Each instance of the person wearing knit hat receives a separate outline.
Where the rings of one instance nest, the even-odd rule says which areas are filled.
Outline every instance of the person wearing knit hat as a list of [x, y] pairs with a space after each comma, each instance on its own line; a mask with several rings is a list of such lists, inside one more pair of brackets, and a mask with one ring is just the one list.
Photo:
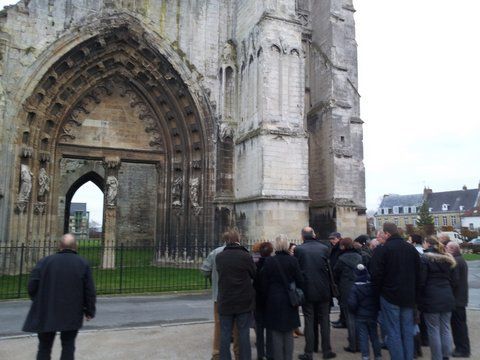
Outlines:
[[363, 283], [370, 281], [370, 274], [369, 274], [367, 269], [366, 268], [363, 264], [358, 264], [357, 267], [356, 271], [355, 269], [356, 278], [356, 282]]
[[351, 289], [348, 300], [349, 311], [354, 314], [356, 327], [357, 329], [362, 360], [366, 360], [370, 359], [369, 339], [372, 345], [375, 360], [382, 359], [381, 352], [381, 347], [378, 336], [377, 329], [377, 319], [380, 306], [378, 292], [370, 281], [370, 275], [366, 267], [362, 264], [358, 264], [355, 270], [356, 278], [355, 283]]

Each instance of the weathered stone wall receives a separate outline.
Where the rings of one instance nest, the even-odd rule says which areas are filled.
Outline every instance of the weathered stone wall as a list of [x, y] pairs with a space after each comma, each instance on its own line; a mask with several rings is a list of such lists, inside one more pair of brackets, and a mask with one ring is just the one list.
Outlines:
[[119, 192], [117, 202], [117, 224], [118, 228], [117, 235], [117, 245], [122, 242], [126, 245], [149, 246], [155, 245], [157, 218], [157, 186], [158, 182], [157, 175], [157, 170], [154, 164], [143, 164], [129, 163], [123, 162], [118, 172]]
[[359, 116], [359, 103], [356, 43], [355, 39], [354, 10], [352, 1], [325, 0], [311, 2], [311, 14], [312, 28], [310, 46], [308, 47], [309, 69], [308, 84], [310, 105], [307, 116], [308, 128], [310, 135], [309, 147], [310, 163], [310, 194], [311, 200], [310, 213], [314, 227], [324, 235], [330, 230], [335, 229], [348, 236], [354, 236], [366, 232], [363, 220], [359, 222], [350, 219], [356, 216], [363, 219], [365, 212], [365, 173], [363, 163], [363, 144], [362, 121]]
[[[192, 1], [150, 0], [79, 0], [71, 1], [23, 0], [3, 11], [0, 20], [0, 132], [1, 146], [0, 165], [7, 170], [0, 175], [0, 241], [30, 235], [35, 201], [46, 204], [45, 236], [56, 236], [61, 214], [58, 198], [63, 196], [58, 175], [60, 158], [75, 156], [102, 162], [107, 170], [100, 176], [119, 176], [119, 189], [141, 179], [150, 193], [148, 208], [156, 201], [156, 208], [144, 219], [157, 224], [144, 230], [171, 244], [213, 242], [225, 227], [234, 225], [237, 218], [248, 239], [270, 238], [282, 232], [296, 238], [301, 227], [311, 222], [324, 233], [336, 228], [350, 235], [360, 232], [365, 201], [362, 141], [362, 122], [359, 117], [359, 101], [352, 1], [265, 0], [204, 0]], [[53, 193], [42, 199], [30, 198], [21, 203], [21, 215], [13, 212], [19, 190], [21, 164], [28, 165], [34, 177], [32, 195], [37, 193], [37, 179], [41, 167], [51, 176]], [[126, 203], [119, 197], [119, 209], [108, 212], [110, 230], [126, 236], [133, 226], [120, 224], [127, 206], [133, 206], [139, 214], [145, 212], [139, 201], [146, 193], [139, 190]], [[114, 77], [116, 83], [132, 86], [132, 97], [108, 86], [99, 100], [93, 90]], [[136, 172], [122, 166], [122, 162], [156, 168], [156, 175], [146, 179], [144, 170]], [[108, 158], [117, 158], [119, 163], [110, 169]], [[84, 113], [82, 108], [87, 97], [93, 100]]]

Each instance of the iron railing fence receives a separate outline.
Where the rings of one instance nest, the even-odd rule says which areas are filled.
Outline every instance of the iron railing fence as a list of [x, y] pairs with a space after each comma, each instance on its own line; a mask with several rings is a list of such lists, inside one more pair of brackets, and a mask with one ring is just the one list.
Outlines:
[[[100, 240], [79, 240], [78, 245], [78, 253], [87, 260], [91, 266], [98, 294], [118, 294], [197, 290], [206, 289], [210, 287], [208, 279], [204, 277], [199, 269], [203, 261], [216, 246], [176, 246], [168, 248], [164, 246], [143, 246], [124, 244], [116, 246], [103, 246]], [[11, 246], [0, 246], [0, 299], [28, 298], [27, 287], [30, 271], [40, 259], [56, 252], [57, 246], [31, 243], [27, 245]]]

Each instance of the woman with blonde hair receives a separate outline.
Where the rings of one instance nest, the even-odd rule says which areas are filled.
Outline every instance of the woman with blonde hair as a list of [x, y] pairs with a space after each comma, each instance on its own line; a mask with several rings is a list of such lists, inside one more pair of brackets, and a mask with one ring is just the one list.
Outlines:
[[455, 300], [453, 292], [453, 287], [455, 283], [454, 275], [455, 277], [454, 269], [456, 262], [452, 255], [447, 253], [443, 245], [434, 236], [430, 236], [424, 240], [423, 246], [424, 250], [422, 257], [422, 264], [420, 278], [420, 288], [421, 290], [419, 308], [422, 311], [426, 324], [432, 360], [442, 360], [451, 356], [452, 348], [452, 338], [450, 325], [451, 313], [455, 306]]
[[272, 338], [273, 358], [276, 360], [291, 360], [293, 356], [293, 330], [300, 326], [300, 321], [298, 312], [298, 308], [291, 305], [287, 286], [294, 282], [297, 287], [302, 288], [302, 278], [299, 264], [297, 259], [289, 254], [289, 242], [286, 236], [282, 234], [277, 236], [274, 242], [275, 256], [266, 259], [260, 275], [261, 281], [262, 291], [266, 298], [265, 319], [265, 325], [272, 333]]

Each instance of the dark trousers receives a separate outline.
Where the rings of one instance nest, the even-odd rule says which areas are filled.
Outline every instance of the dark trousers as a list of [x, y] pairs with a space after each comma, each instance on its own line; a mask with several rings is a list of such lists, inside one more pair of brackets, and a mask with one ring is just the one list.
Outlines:
[[356, 327], [359, 339], [360, 350], [361, 352], [362, 358], [370, 358], [369, 344], [369, 340], [371, 342], [375, 358], [378, 359], [382, 357], [381, 352], [381, 347], [378, 336], [377, 327], [377, 322], [374, 320], [369, 320], [355, 319]]
[[[325, 302], [307, 302], [302, 306], [305, 322], [305, 327], [304, 331], [305, 337], [305, 354], [309, 355], [313, 355], [315, 341], [314, 330], [320, 324], [321, 345], [323, 354], [331, 352], [330, 335], [330, 321], [329, 317], [330, 307], [330, 301]], [[318, 322], [315, 321], [314, 314], [317, 310], [318, 318]]]
[[466, 355], [470, 355], [470, 342], [468, 332], [467, 322], [466, 311], [465, 307], [456, 307], [452, 313], [451, 322], [451, 326], [453, 339], [455, 346], [455, 352]]
[[293, 356], [294, 345], [293, 336], [293, 331], [281, 332], [276, 331], [272, 330], [273, 355], [273, 360], [292, 360]]
[[238, 331], [239, 353], [239, 360], [251, 360], [251, 351], [249, 334], [251, 318], [251, 312], [246, 313], [230, 315], [224, 315], [220, 314], [220, 360], [231, 360], [230, 346], [232, 335], [233, 326], [236, 325]]
[[348, 311], [349, 310], [345, 307], [344, 309], [345, 313], [345, 318], [347, 327], [348, 335], [348, 347], [352, 350], [357, 351], [357, 336], [356, 332], [355, 315]]
[[272, 337], [272, 331], [265, 328], [264, 317], [262, 313], [255, 311], [255, 325], [256, 339], [257, 357], [260, 358], [266, 357], [269, 358], [273, 358]]
[[[60, 360], [74, 360], [75, 341], [78, 331], [76, 330], [73, 331], [62, 331], [60, 336], [61, 340], [62, 348]], [[54, 341], [56, 334], [55, 332], [48, 332], [46, 333], [38, 333], [39, 345], [38, 347], [37, 360], [51, 360], [51, 353]]]

